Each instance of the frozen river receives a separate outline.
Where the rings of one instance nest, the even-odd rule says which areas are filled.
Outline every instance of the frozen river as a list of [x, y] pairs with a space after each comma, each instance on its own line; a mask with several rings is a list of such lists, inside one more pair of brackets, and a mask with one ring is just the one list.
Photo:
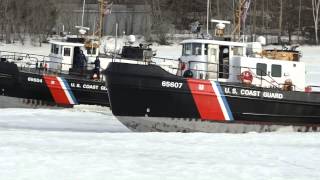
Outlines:
[[[194, 180], [231, 179], [255, 180], [263, 179], [318, 180], [320, 176], [320, 133], [294, 133], [290, 132], [234, 134], [216, 134], [194, 133], [187, 134], [175, 133], [132, 133], [112, 116], [111, 112], [107, 109], [94, 106], [80, 106], [73, 109], [54, 110], [36, 109], [0, 109], [0, 179], [11, 180], [60, 180], [117, 179], [121, 180], [160, 179], [179, 179]], [[302, 47], [304, 58], [308, 68], [307, 81], [311, 84], [320, 84], [319, 73], [320, 68], [317, 57], [320, 47]], [[178, 57], [176, 47], [156, 47], [159, 51], [159, 56], [163, 55], [174, 58]], [[35, 51], [44, 52], [42, 48], [29, 48]], [[9, 45], [0, 49], [13, 49]], [[18, 47], [14, 51], [20, 51]]]
[[0, 179], [32, 180], [71, 179], [81, 180], [94, 179], [169, 179], [220, 179], [255, 179], [300, 179], [317, 180], [320, 176], [320, 133], [299, 133], [283, 132], [259, 134], [255, 133], [241, 134], [216, 134], [194, 133], [187, 134], [177, 133], [131, 133], [111, 115], [110, 111], [104, 108], [85, 106], [81, 106], [74, 109], [55, 110], [5, 109], [0, 109]]

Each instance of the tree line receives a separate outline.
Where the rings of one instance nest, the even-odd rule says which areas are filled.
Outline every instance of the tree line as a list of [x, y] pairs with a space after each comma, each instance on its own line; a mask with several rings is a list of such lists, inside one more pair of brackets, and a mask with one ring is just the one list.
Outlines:
[[[245, 34], [252, 35], [270, 35], [282, 37], [285, 36], [288, 43], [291, 43], [294, 35], [299, 38], [301, 43], [307, 43], [318, 44], [317, 36], [318, 30], [318, 24], [319, 0], [250, 0], [250, 7], [247, 14], [246, 25]], [[192, 22], [199, 21], [204, 26], [206, 25], [207, 7], [207, 0], [144, 0], [152, 6], [157, 6], [158, 2], [160, 4], [158, 9], [161, 9], [161, 14], [162, 18], [174, 25], [175, 29], [180, 30], [190, 29], [190, 25]], [[235, 21], [236, 13], [240, 0], [209, 0], [210, 17], [215, 19], [228, 20], [235, 25]], [[156, 7], [151, 9], [155, 11]], [[211, 24], [211, 29], [214, 27]]]
[[55, 24], [58, 15], [58, 11], [55, 5], [55, 1], [53, 0], [0, 0], [0, 21], [2, 22], [0, 25], [0, 38], [7, 43], [11, 43], [15, 41], [20, 41], [23, 45], [27, 37], [29, 34], [34, 43], [35, 42], [41, 43], [46, 40], [47, 37], [50, 33]]
[[[250, 0], [251, 3], [248, 12], [246, 22], [246, 29], [241, 30], [246, 34], [252, 35], [251, 37], [258, 35], [271, 35], [280, 37], [286, 37], [289, 44], [295, 36], [303, 43], [309, 43], [318, 44], [318, 36], [319, 8], [320, 0]], [[0, 39], [8, 43], [15, 41], [20, 41], [23, 43], [29, 34], [35, 42], [43, 43], [56, 25], [59, 14], [59, 9], [57, 4], [62, 4], [68, 2], [61, 0], [0, 0], [0, 19], [2, 23], [0, 25]], [[149, 6], [152, 17], [152, 26], [153, 32], [163, 35], [169, 32], [182, 33], [190, 29], [190, 24], [198, 20], [204, 26], [206, 25], [207, 7], [207, 0], [138, 0], [133, 3], [138, 3]], [[240, 0], [209, 0], [210, 17], [215, 19], [228, 20], [235, 24], [236, 11]], [[133, 0], [113, 0], [114, 4], [123, 4], [132, 5]], [[72, 1], [82, 4], [82, 0]], [[209, 29], [213, 29], [212, 23]]]

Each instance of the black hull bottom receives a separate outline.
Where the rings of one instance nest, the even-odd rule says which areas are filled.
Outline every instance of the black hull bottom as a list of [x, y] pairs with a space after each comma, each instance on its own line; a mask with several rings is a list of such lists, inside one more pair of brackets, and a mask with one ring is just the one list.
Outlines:
[[185, 133], [192, 132], [217, 133], [243, 133], [256, 132], [260, 133], [267, 132], [320, 132], [320, 125], [285, 125], [268, 123], [264, 124], [260, 123], [244, 122], [237, 121], [236, 123], [225, 123], [210, 121], [203, 121], [199, 119], [172, 118], [146, 117], [115, 116], [118, 120], [131, 130], [135, 132], [181, 132]]
[[70, 105], [60, 106], [52, 102], [50, 102], [39, 100], [27, 99], [19, 98], [4, 96], [0, 96], [0, 109], [5, 108], [21, 108], [40, 109], [52, 109], [69, 108], [73, 108], [73, 105]]

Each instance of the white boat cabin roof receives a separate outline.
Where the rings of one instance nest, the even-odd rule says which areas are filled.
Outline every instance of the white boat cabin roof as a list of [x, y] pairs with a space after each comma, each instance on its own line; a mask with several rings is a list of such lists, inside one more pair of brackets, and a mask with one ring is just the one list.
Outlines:
[[81, 47], [85, 46], [84, 45], [83, 43], [79, 43], [69, 42], [56, 41], [52, 40], [51, 42], [50, 40], [50, 44], [54, 44], [64, 46]]
[[211, 40], [205, 39], [187, 39], [189, 40], [185, 40], [180, 43], [180, 44], [193, 43], [211, 44], [217, 45], [228, 46], [247, 47], [245, 46], [248, 46], [244, 43], [228, 41]]

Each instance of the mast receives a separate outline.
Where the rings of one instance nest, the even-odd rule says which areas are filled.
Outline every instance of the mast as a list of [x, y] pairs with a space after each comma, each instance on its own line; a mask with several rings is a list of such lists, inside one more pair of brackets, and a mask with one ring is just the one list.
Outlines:
[[91, 30], [90, 29], [89, 27], [84, 27], [84, 18], [85, 4], [86, 4], [85, 0], [83, 0], [82, 15], [81, 26], [75, 26], [78, 30], [79, 28], [79, 32], [81, 36], [82, 35], [86, 34], [87, 30]]
[[207, 35], [209, 35], [209, 10], [210, 4], [210, 0], [207, 0]]
[[82, 14], [81, 28], [82, 26], [83, 28], [84, 20], [84, 15], [85, 5], [86, 1], [84, 0], [83, 1]]
[[301, 0], [299, 0], [299, 13], [298, 28], [298, 43], [300, 43], [300, 39], [301, 29]]

